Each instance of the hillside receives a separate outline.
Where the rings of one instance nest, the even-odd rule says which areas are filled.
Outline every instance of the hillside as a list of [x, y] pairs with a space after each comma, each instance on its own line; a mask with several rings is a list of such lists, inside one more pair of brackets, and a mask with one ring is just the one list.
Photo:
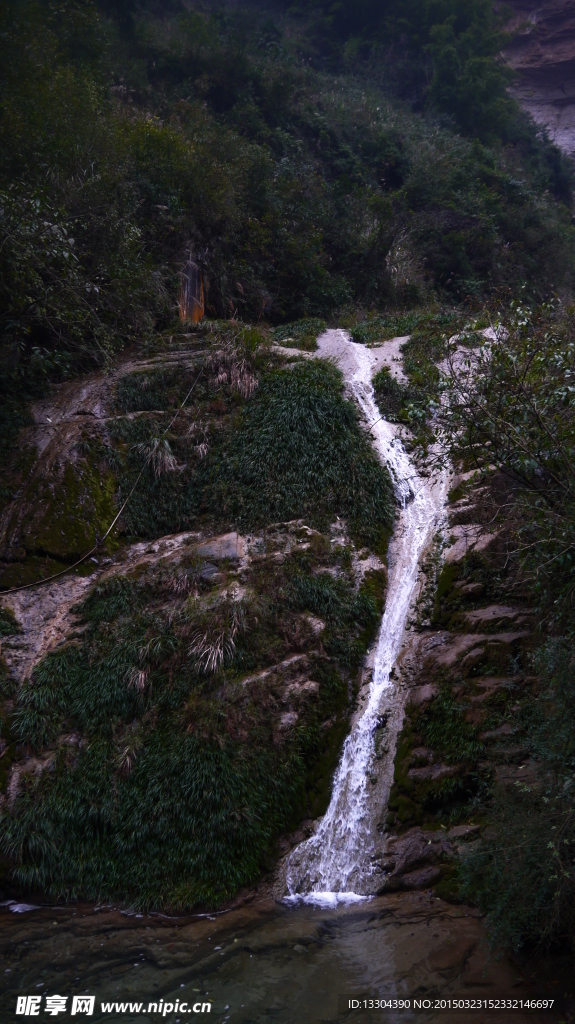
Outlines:
[[[394, 27], [394, 8], [379, 30], [383, 39], [399, 39], [384, 66], [405, 81], [435, 44], [458, 56], [462, 72], [455, 76], [440, 63], [427, 94], [416, 74], [411, 94], [382, 78], [379, 43], [366, 52], [348, 24], [332, 26], [334, 55], [302, 51], [303, 14], [273, 20], [264, 9], [221, 11], [120, 7], [114, 19], [85, 1], [71, 0], [64, 8], [21, 0], [3, 5], [0, 191], [3, 240], [0, 273], [5, 438], [24, 421], [17, 395], [39, 397], [44, 383], [101, 364], [126, 345], [173, 331], [180, 272], [190, 251], [204, 273], [208, 315], [280, 322], [308, 315], [330, 317], [347, 310], [477, 301], [497, 290], [522, 287], [539, 299], [570, 286], [573, 262], [570, 166], [524, 122], [505, 93], [505, 76], [493, 53], [500, 39], [488, 22], [484, 0], [469, 8], [452, 41], [440, 23], [428, 25], [427, 39], [413, 34], [422, 14], [416, 3], [406, 22]], [[471, 93], [482, 101], [468, 123], [461, 112]]]
[[[470, 900], [488, 914], [498, 943], [569, 946], [573, 915], [571, 694], [573, 522], [573, 165], [512, 98], [522, 90], [499, 54], [520, 69], [531, 65], [523, 35], [510, 44], [502, 14], [487, 0], [216, 4], [9, 0], [0, 13], [0, 445], [4, 469], [0, 492], [0, 774], [2, 878], [6, 890], [172, 911], [219, 907], [264, 877], [276, 893], [286, 879], [276, 866], [294, 845], [319, 833], [344, 743], [371, 706], [369, 767], [358, 788], [370, 809], [369, 893], [434, 886], [438, 899]], [[410, 523], [417, 547], [387, 663], [379, 662], [386, 596], [402, 577], [397, 553]], [[196, 323], [180, 316], [183, 274], [190, 261], [201, 282], [205, 316]], [[369, 705], [374, 681], [383, 679], [393, 698], [386, 710]], [[529, 827], [530, 853], [517, 853]], [[513, 835], [513, 857], [499, 837]]]

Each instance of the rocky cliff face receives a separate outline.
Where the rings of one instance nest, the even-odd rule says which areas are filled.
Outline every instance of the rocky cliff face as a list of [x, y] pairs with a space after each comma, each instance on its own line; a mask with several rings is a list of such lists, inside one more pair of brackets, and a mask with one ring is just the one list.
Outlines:
[[506, 6], [513, 12], [508, 28], [513, 38], [504, 52], [505, 59], [518, 74], [513, 91], [520, 103], [533, 117], [537, 123], [547, 128], [550, 136], [564, 152], [575, 157], [575, 0], [542, 0], [538, 3], [533, 0], [509, 0]]

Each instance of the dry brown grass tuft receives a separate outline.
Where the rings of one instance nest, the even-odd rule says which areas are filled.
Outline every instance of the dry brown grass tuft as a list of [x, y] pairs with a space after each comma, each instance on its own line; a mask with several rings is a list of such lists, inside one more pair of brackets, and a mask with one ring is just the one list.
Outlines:
[[153, 470], [156, 477], [158, 478], [166, 473], [175, 471], [179, 465], [167, 439], [153, 438], [147, 443], [141, 443], [134, 446], [134, 450], [139, 454], [143, 456], [146, 462]]
[[212, 384], [217, 387], [228, 385], [243, 397], [248, 398], [253, 395], [258, 386], [258, 380], [248, 361], [235, 348], [215, 353], [208, 359], [207, 365], [212, 374]]

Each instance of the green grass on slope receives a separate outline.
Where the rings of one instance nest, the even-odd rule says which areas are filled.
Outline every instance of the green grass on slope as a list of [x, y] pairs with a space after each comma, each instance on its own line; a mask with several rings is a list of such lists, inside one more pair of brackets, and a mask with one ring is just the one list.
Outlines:
[[[134, 535], [154, 537], [190, 527], [197, 515], [215, 524], [232, 523], [242, 530], [252, 530], [268, 523], [306, 517], [320, 528], [337, 515], [347, 518], [353, 534], [373, 546], [385, 543], [393, 517], [393, 494], [388, 475], [373, 452], [368, 438], [360, 426], [354, 404], [344, 399], [341, 373], [324, 362], [314, 362], [263, 373], [254, 396], [243, 401], [237, 396], [222, 396], [220, 428], [211, 430], [207, 458], [194, 462], [191, 437], [183, 431], [170, 441], [187, 469], [157, 478], [149, 469], [125, 514], [126, 530]], [[116, 423], [116, 437], [125, 445], [126, 471], [122, 479], [122, 493], [126, 493], [142, 462], [134, 447], [159, 428], [142, 418]], [[148, 398], [144, 397], [141, 404], [147, 408]]]
[[[260, 561], [250, 582], [250, 596], [235, 604], [225, 600], [215, 584], [204, 583], [204, 599], [174, 599], [173, 573], [157, 573], [113, 581], [97, 589], [80, 610], [89, 627], [84, 638], [45, 658], [35, 672], [33, 681], [20, 689], [10, 724], [13, 740], [31, 744], [46, 760], [43, 774], [23, 778], [17, 801], [2, 818], [2, 850], [11, 860], [19, 883], [64, 898], [118, 899], [142, 907], [185, 907], [200, 903], [214, 905], [256, 877], [267, 862], [275, 837], [309, 811], [321, 814], [329, 789], [329, 779], [349, 714], [348, 680], [352, 680], [381, 614], [382, 580], [369, 579], [358, 593], [340, 560], [340, 578], [310, 574], [310, 567], [337, 567], [330, 544], [322, 540], [315, 556], [297, 551], [282, 563]], [[314, 691], [290, 697], [281, 676], [242, 682], [247, 670], [264, 668], [291, 654], [307, 650]], [[194, 636], [226, 632], [235, 618], [237, 630], [218, 671], [210, 674], [190, 652]], [[328, 623], [321, 649], [303, 613], [324, 613]], [[290, 700], [297, 709], [297, 723], [284, 728], [280, 717]]]
[[201, 474], [205, 480], [204, 501], [221, 508], [245, 530], [264, 523], [307, 516], [319, 525], [338, 514], [348, 520], [352, 533], [374, 546], [386, 534], [393, 517], [393, 498], [388, 475], [382, 467], [358, 421], [356, 408], [343, 398], [340, 373], [327, 363], [300, 364], [269, 375], [263, 379], [255, 399], [248, 405], [236, 429], [225, 438]]
[[[20, 750], [35, 750], [44, 769], [21, 778], [18, 797], [1, 820], [2, 849], [20, 883], [65, 898], [118, 899], [141, 907], [215, 905], [255, 878], [273, 854], [273, 840], [307, 814], [322, 814], [329, 796], [330, 779], [347, 726], [358, 669], [380, 619], [386, 574], [369, 572], [359, 588], [354, 577], [350, 547], [334, 544], [328, 526], [339, 516], [362, 544], [383, 545], [393, 524], [393, 496], [389, 476], [373, 454], [354, 407], [344, 399], [341, 374], [329, 364], [319, 362], [263, 371], [253, 397], [237, 400], [223, 390], [216, 402], [209, 381], [198, 403], [205, 410], [215, 404], [218, 422], [206, 459], [194, 460], [188, 426], [171, 441], [185, 468], [143, 478], [131, 523], [149, 536], [178, 526], [266, 529], [260, 555], [242, 570], [225, 559], [212, 566], [184, 544], [178, 562], [143, 568], [95, 587], [79, 610], [87, 629], [37, 665], [32, 681], [21, 686], [12, 704], [0, 706], [12, 760]], [[118, 402], [147, 405], [149, 389], [125, 380], [118, 391]], [[115, 456], [129, 460], [135, 435], [126, 440], [128, 430], [143, 430], [144, 416], [127, 422]], [[153, 405], [162, 407], [176, 385], [171, 377], [154, 380]], [[295, 680], [279, 665], [297, 655]], [[240, 582], [244, 592], [240, 600], [230, 600], [229, 587]]]

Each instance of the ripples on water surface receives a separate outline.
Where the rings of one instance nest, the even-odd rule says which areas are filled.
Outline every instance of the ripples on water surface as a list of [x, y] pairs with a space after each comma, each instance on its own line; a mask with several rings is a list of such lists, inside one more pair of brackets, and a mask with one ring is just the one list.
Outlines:
[[[288, 906], [271, 902], [254, 903], [215, 917], [169, 919], [158, 916], [133, 917], [115, 910], [84, 907], [37, 910], [15, 915], [5, 908], [0, 912], [0, 974], [2, 1021], [24, 1021], [14, 1013], [18, 994], [56, 993], [66, 995], [87, 992], [96, 996], [95, 1019], [137, 1021], [158, 1020], [153, 1014], [100, 1014], [101, 1001], [195, 1001], [208, 998], [213, 1004], [210, 1016], [166, 1016], [170, 1024], [192, 1019], [233, 1024], [308, 1024], [351, 1021], [406, 1021], [416, 1019], [411, 1013], [393, 1014], [339, 1012], [338, 997], [348, 995], [411, 996], [434, 992], [447, 996], [527, 995], [532, 989], [506, 959], [487, 963], [483, 927], [475, 911], [446, 904], [423, 893], [389, 895], [358, 904], [341, 905], [334, 909], [306, 905]], [[484, 1021], [483, 1015], [427, 1014], [420, 1020]], [[528, 1019], [522, 1014], [495, 1014], [497, 1024]], [[530, 1022], [557, 1020], [556, 1015], [529, 1014]], [[42, 1011], [39, 1020], [53, 1020]]]

